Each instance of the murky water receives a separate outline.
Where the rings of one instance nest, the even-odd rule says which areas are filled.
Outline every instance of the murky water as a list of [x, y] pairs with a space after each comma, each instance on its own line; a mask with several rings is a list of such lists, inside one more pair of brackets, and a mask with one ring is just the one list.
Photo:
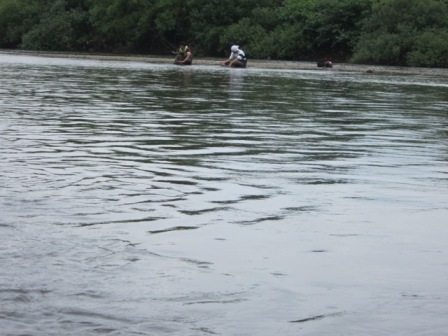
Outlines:
[[176, 67], [172, 65], [45, 58], [0, 54], [0, 210], [0, 335], [22, 335], [259, 335], [357, 335], [443, 335], [447, 331], [448, 297], [448, 78], [392, 76], [324, 71], [233, 70], [210, 66]]

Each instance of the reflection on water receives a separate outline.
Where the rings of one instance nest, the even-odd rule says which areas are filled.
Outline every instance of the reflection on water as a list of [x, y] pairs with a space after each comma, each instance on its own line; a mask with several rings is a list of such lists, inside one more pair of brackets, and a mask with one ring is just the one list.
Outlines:
[[445, 328], [447, 281], [445, 236], [448, 210], [447, 79], [377, 75], [321, 71], [301, 72], [195, 66], [187, 68], [153, 64], [40, 58], [0, 54], [0, 158], [1, 255], [0, 320], [5, 335], [256, 335], [358, 335], [370, 329], [377, 335], [420, 334], [439, 335]]

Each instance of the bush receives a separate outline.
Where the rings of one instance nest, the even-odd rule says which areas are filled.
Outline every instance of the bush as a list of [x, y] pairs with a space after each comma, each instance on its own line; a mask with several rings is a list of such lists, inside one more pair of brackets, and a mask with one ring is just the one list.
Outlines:
[[40, 7], [35, 4], [34, 2], [25, 0], [0, 0], [0, 47], [7, 48], [17, 48], [21, 42], [23, 34], [33, 27], [38, 22], [40, 13]]
[[24, 49], [60, 51], [69, 50], [83, 50], [87, 45], [89, 38], [86, 27], [88, 24], [88, 18], [87, 13], [80, 10], [71, 10], [67, 12], [65, 10], [58, 13], [50, 13], [42, 17], [40, 23], [35, 26], [29, 31], [23, 35], [21, 47]]
[[[228, 26], [220, 37], [220, 43], [223, 45], [228, 45], [235, 44], [240, 45], [243, 50], [250, 55], [256, 55], [256, 58], [265, 58], [269, 56], [271, 51], [268, 44], [265, 41], [267, 33], [263, 27], [257, 24], [254, 24], [250, 18], [244, 18], [236, 24]], [[226, 52], [230, 52], [227, 49]]]
[[372, 14], [364, 23], [361, 36], [351, 61], [357, 63], [410, 66], [440, 66], [446, 63], [448, 20], [448, 5], [446, 0], [428, 0], [423, 2], [419, 0], [380, 0], [373, 7]]
[[401, 34], [384, 34], [380, 35], [372, 34], [372, 36], [366, 37], [358, 44], [359, 49], [354, 55], [351, 60], [354, 63], [375, 64], [398, 65], [406, 65], [406, 60], [407, 50], [410, 48]]
[[425, 32], [416, 38], [415, 44], [413, 50], [407, 54], [407, 60], [406, 64], [410, 66], [423, 67], [448, 67], [448, 31], [439, 31], [435, 30]]

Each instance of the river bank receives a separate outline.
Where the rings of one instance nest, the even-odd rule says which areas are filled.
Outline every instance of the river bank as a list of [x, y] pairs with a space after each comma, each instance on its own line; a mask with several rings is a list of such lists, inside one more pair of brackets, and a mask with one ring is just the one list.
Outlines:
[[[0, 54], [21, 55], [47, 57], [87, 59], [110, 61], [137, 62], [143, 62], [163, 64], [172, 62], [172, 56], [152, 55], [107, 54], [89, 53], [77, 53], [59, 52], [37, 51], [13, 50], [0, 50]], [[370, 65], [343, 63], [335, 63], [333, 68], [325, 68], [324, 70], [331, 71], [373, 73], [392, 74], [442, 76], [448, 76], [448, 69], [442, 68], [428, 68], [406, 67]], [[272, 60], [249, 59], [248, 67], [264, 69], [299, 70], [323, 70], [317, 67], [316, 62]], [[225, 58], [214, 58], [198, 57], [193, 60], [193, 65], [216, 65]]]

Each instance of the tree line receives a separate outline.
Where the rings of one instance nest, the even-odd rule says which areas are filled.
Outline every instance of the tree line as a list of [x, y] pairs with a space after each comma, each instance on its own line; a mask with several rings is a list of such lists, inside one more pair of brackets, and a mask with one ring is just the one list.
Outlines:
[[252, 59], [307, 60], [329, 59], [334, 61], [386, 65], [436, 67], [448, 67], [448, 0], [224, 0], [0, 0], [0, 48], [57, 51], [82, 51], [162, 54], [172, 52], [181, 40], [187, 41], [196, 56], [226, 56], [231, 44], [239, 44]]

